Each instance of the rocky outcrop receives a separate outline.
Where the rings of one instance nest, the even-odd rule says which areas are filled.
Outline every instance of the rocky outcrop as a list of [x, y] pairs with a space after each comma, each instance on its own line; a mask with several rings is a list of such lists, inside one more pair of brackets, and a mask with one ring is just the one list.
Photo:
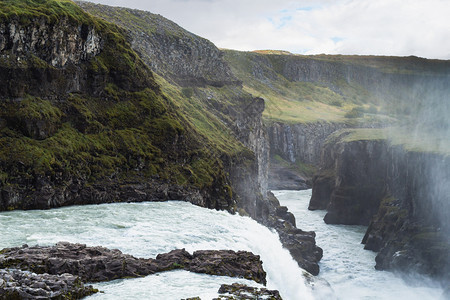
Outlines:
[[449, 198], [450, 189], [447, 183], [450, 179], [450, 161], [446, 155], [427, 152], [408, 151], [401, 146], [393, 146], [386, 140], [344, 140], [345, 132], [328, 142], [324, 149], [322, 163], [322, 169], [315, 178], [313, 188], [313, 196], [310, 203], [311, 208], [322, 209], [326, 206], [328, 211], [324, 219], [326, 223], [370, 225], [363, 240], [365, 248], [379, 252], [376, 258], [376, 268], [412, 272], [418, 272], [442, 278], [447, 278], [450, 264], [448, 257], [450, 241], [446, 235], [450, 227], [448, 216], [450, 211]]
[[0, 196], [0, 210], [23, 209], [32, 209], [53, 208], [71, 205], [79, 205], [124, 202], [163, 201], [175, 199], [193, 203], [199, 206], [222, 209], [228, 209], [229, 203], [209, 202], [209, 197], [206, 192], [202, 193], [197, 189], [175, 185], [167, 181], [165, 183], [158, 180], [150, 180], [146, 182], [127, 182], [114, 180], [110, 180], [93, 184], [88, 184], [76, 177], [61, 175], [55, 178], [41, 177], [19, 181], [23, 186], [19, 187], [7, 185], [3, 187]]
[[279, 235], [282, 244], [290, 253], [299, 266], [303, 269], [314, 275], [319, 275], [319, 267], [318, 263], [322, 257], [323, 253], [322, 249], [315, 244], [315, 232], [311, 231], [307, 232], [300, 229], [296, 228], [295, 219], [294, 215], [288, 211], [287, 207], [281, 206], [278, 200], [270, 191], [268, 194], [268, 201], [269, 205], [266, 208], [266, 217], [260, 221], [265, 225], [275, 229]]
[[111, 250], [103, 247], [88, 247], [83, 244], [73, 244], [65, 242], [61, 242], [51, 247], [42, 247], [38, 246], [30, 247], [26, 246], [15, 248], [6, 248], [0, 251], [0, 268], [12, 268], [34, 272], [40, 274], [46, 273], [52, 275], [59, 275], [67, 273], [78, 276], [83, 282], [93, 282], [106, 281], [120, 278], [137, 277], [175, 269], [181, 269], [193, 272], [214, 275], [245, 278], [262, 284], [266, 284], [266, 274], [263, 269], [259, 256], [246, 251], [214, 250], [195, 251], [192, 255], [183, 249], [178, 249], [164, 254], [160, 254], [154, 259], [135, 258], [116, 249]]
[[214, 300], [229, 299], [229, 300], [236, 299], [234, 300], [245, 299], [263, 299], [278, 300], [282, 300], [281, 296], [277, 290], [269, 290], [264, 288], [258, 289], [260, 288], [250, 287], [243, 284], [234, 283], [230, 285], [223, 284], [220, 288], [218, 292], [221, 294], [218, 298], [214, 298]]
[[202, 86], [209, 85], [214, 86], [235, 85], [240, 83], [232, 73], [227, 63], [222, 59], [223, 55], [217, 47], [209, 41], [187, 31], [171, 21], [161, 16], [144, 11], [125, 8], [105, 6], [81, 1], [76, 2], [85, 10], [106, 20], [127, 29], [131, 38], [131, 45], [140, 55], [143, 60], [157, 73], [183, 86]]
[[319, 165], [320, 163], [321, 151], [327, 137], [336, 131], [347, 127], [348, 125], [341, 123], [327, 123], [323, 122], [299, 124], [286, 124], [277, 122], [272, 124], [268, 128], [268, 132], [270, 144], [271, 155], [278, 155], [288, 161], [293, 163], [298, 160], [306, 164]]
[[10, 270], [0, 269], [0, 299], [52, 299], [56, 300], [69, 299], [80, 299], [90, 295], [99, 291], [90, 286], [85, 286], [79, 277], [67, 273], [59, 275], [38, 274], [27, 271], [17, 270]]
[[[270, 189], [306, 189], [311, 187], [311, 175], [286, 165], [290, 164], [293, 166], [300, 164], [305, 166], [318, 166], [320, 163], [320, 153], [327, 137], [337, 130], [348, 127], [345, 123], [327, 123], [323, 122], [299, 124], [288, 124], [277, 122], [268, 125], [268, 134], [271, 158], [270, 163], [270, 168], [269, 185]], [[275, 157], [280, 157], [288, 163], [283, 166]]]
[[[93, 25], [86, 24], [74, 26], [71, 20], [67, 17], [63, 17], [53, 24], [49, 23], [47, 18], [43, 17], [36, 17], [26, 25], [20, 23], [16, 20], [12, 20], [6, 24], [0, 24], [0, 52], [3, 56], [12, 54], [17, 61], [24, 60], [31, 54], [48, 63], [54, 67], [63, 67], [69, 64], [78, 64], [91, 58], [100, 53], [102, 46], [102, 39], [95, 29]], [[63, 28], [67, 30], [60, 30]]]

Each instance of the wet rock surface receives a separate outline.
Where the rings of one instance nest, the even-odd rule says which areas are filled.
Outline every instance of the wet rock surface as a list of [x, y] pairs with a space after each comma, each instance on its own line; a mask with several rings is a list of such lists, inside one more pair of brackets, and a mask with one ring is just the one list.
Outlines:
[[275, 229], [280, 236], [280, 240], [284, 248], [288, 249], [293, 258], [298, 264], [303, 269], [314, 275], [319, 275], [319, 267], [318, 263], [323, 255], [323, 250], [315, 244], [315, 232], [311, 231], [306, 231], [296, 228], [295, 219], [294, 215], [285, 207], [280, 205], [278, 200], [270, 191], [268, 194], [268, 216], [261, 222], [265, 225]]
[[79, 299], [97, 292], [98, 291], [91, 286], [86, 286], [81, 282], [80, 277], [65, 273], [60, 275], [38, 274], [26, 271], [10, 269], [6, 270], [0, 268], [0, 299]]
[[448, 283], [450, 272], [450, 243], [447, 233], [450, 227], [448, 216], [450, 212], [449, 197], [450, 161], [448, 157], [440, 154], [405, 150], [402, 146], [391, 145], [385, 140], [362, 140], [343, 142], [337, 140], [326, 145], [323, 150], [322, 167], [314, 181], [312, 198], [310, 204], [310, 209], [322, 209], [326, 207], [328, 212], [324, 219], [326, 223], [369, 225], [362, 242], [366, 249], [379, 252], [376, 258], [376, 269], [426, 274]]
[[258, 289], [260, 288], [250, 287], [243, 284], [235, 283], [230, 285], [224, 284], [220, 287], [219, 291], [220, 296], [213, 300], [221, 300], [228, 299], [232, 300], [251, 299], [259, 299], [278, 300], [282, 299], [278, 291], [276, 290], [269, 290], [264, 288]]
[[76, 244], [61, 242], [54, 246], [48, 247], [35, 246], [31, 247], [25, 246], [14, 248], [8, 248], [1, 250], [0, 259], [0, 268], [12, 268], [30, 271], [41, 274], [45, 273], [56, 275], [67, 273], [78, 276], [83, 282], [97, 282], [129, 277], [135, 277], [144, 276], [160, 272], [179, 269], [206, 274], [244, 278], [265, 284], [266, 280], [266, 274], [263, 269], [261, 260], [258, 256], [246, 251], [214, 250], [197, 251], [191, 254], [183, 249], [178, 249], [164, 254], [160, 254], [154, 259], [137, 258], [123, 253], [116, 249], [111, 250], [103, 247], [88, 247], [83, 244]]

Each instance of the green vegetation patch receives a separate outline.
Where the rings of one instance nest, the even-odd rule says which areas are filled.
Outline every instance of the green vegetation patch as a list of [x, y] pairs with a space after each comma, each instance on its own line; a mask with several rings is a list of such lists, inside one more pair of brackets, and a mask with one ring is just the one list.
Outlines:
[[67, 17], [68, 19], [77, 23], [84, 23], [93, 24], [93, 20], [70, 0], [2, 0], [0, 3], [0, 15], [1, 19], [9, 20], [13, 18], [19, 20], [21, 24], [27, 25], [38, 19], [43, 18], [50, 22], [55, 22], [59, 20], [63, 17]]
[[[65, 92], [53, 96], [52, 91], [47, 91], [42, 95], [26, 95], [24, 99], [7, 99], [1, 102], [0, 129], [0, 180], [5, 184], [15, 184], [39, 175], [51, 178], [69, 178], [65, 175], [75, 176], [88, 183], [93, 183], [109, 179], [146, 181], [151, 178], [206, 190], [214, 184], [227, 187], [229, 178], [221, 161], [227, 157], [236, 156], [246, 151], [220, 119], [209, 111], [193, 89], [184, 92], [177, 86], [170, 85], [159, 77], [160, 82], [164, 87], [162, 92], [151, 71], [131, 48], [122, 29], [105, 21], [87, 14], [71, 1], [45, 0], [0, 1], [0, 16], [6, 20], [14, 18], [25, 25], [37, 18], [44, 18], [51, 24], [66, 16], [76, 27], [82, 24], [93, 26], [102, 39], [103, 48], [100, 54], [79, 65], [80, 70], [98, 82], [95, 87], [99, 92], [82, 91], [72, 94]], [[29, 118], [47, 122], [52, 129], [43, 138], [37, 139], [21, 130], [18, 124]], [[52, 68], [47, 63], [37, 58], [28, 57], [38, 69]], [[27, 70], [31, 65], [27, 62], [20, 65], [11, 61], [7, 68], [23, 68]], [[219, 197], [229, 197], [233, 193], [225, 188]], [[73, 68], [66, 68], [65, 73], [70, 77]], [[57, 78], [64, 81], [66, 77]]]
[[263, 115], [266, 122], [280, 122], [292, 124], [298, 123], [335, 122], [347, 123], [349, 118], [361, 118], [361, 122], [372, 122], [378, 120], [380, 116], [367, 116], [363, 113], [351, 113], [352, 109], [361, 107], [361, 111], [366, 112], [370, 106], [377, 110], [379, 100], [362, 87], [355, 83], [350, 85], [344, 80], [338, 78], [328, 85], [321, 83], [292, 81], [284, 76], [284, 70], [287, 64], [292, 63], [289, 59], [295, 59], [295, 55], [282, 53], [274, 51], [243, 52], [228, 50], [224, 50], [225, 58], [229, 63], [234, 73], [243, 83], [243, 88], [247, 92], [264, 99], [266, 104], [266, 108]]
[[419, 127], [412, 131], [410, 127], [405, 127], [395, 126], [397, 127], [375, 128], [360, 128], [344, 129], [337, 131], [328, 137], [326, 143], [335, 143], [374, 140], [386, 140], [389, 144], [402, 146], [406, 151], [421, 152], [429, 152], [447, 155], [450, 155], [450, 142], [448, 139], [448, 134], [445, 130], [441, 132], [437, 130], [430, 131], [422, 130]]

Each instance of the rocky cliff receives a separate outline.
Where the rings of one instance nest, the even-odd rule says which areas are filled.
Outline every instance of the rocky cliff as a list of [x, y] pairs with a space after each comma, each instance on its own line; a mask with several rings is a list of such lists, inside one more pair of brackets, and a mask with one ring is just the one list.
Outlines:
[[[179, 108], [189, 116], [207, 114], [209, 121], [205, 122], [197, 117], [192, 120], [194, 124], [201, 124], [211, 135], [213, 120], [218, 120], [223, 131], [229, 130], [229, 136], [214, 137], [214, 141], [220, 143], [225, 148], [230, 147], [230, 142], [234, 138], [251, 151], [239, 153], [231, 157], [221, 156], [223, 167], [229, 175], [230, 184], [237, 207], [241, 213], [247, 214], [260, 222], [277, 230], [284, 246], [288, 248], [299, 266], [314, 274], [319, 272], [318, 262], [322, 255], [321, 249], [315, 245], [314, 232], [304, 232], [296, 228], [293, 215], [283, 210], [275, 199], [267, 196], [267, 186], [269, 150], [266, 130], [262, 120], [262, 114], [265, 108], [264, 100], [245, 91], [232, 73], [228, 63], [222, 58], [223, 54], [210, 42], [184, 30], [172, 22], [160, 16], [145, 12], [123, 8], [116, 8], [88, 3], [78, 2], [81, 7], [89, 12], [125, 28], [132, 46], [152, 69], [164, 79], [162, 89], [172, 96], [177, 89], [189, 99], [187, 104], [180, 103]], [[192, 105], [198, 107], [201, 111], [193, 111]]]
[[202, 86], [209, 85], [214, 86], [235, 85], [239, 83], [227, 64], [222, 58], [223, 54], [214, 44], [207, 40], [189, 32], [162, 16], [139, 10], [101, 5], [80, 1], [75, 2], [85, 10], [119, 26], [128, 30], [131, 38], [131, 45], [139, 54], [144, 61], [150, 66], [153, 71], [182, 86]]
[[[170, 86], [174, 89], [179, 89], [192, 101], [196, 100], [199, 106], [211, 114], [221, 123], [226, 125], [222, 130], [231, 129], [233, 135], [225, 138], [235, 138], [254, 153], [256, 161], [252, 163], [244, 157], [224, 160], [224, 165], [230, 175], [231, 184], [236, 193], [237, 205], [245, 210], [254, 217], [262, 215], [257, 201], [263, 201], [267, 191], [267, 166], [268, 148], [266, 134], [262, 122], [261, 116], [264, 109], [264, 100], [253, 97], [243, 91], [238, 81], [231, 71], [229, 66], [222, 58], [223, 54], [216, 46], [209, 41], [185, 30], [166, 18], [147, 12], [123, 8], [117, 8], [85, 2], [76, 2], [86, 11], [126, 29], [131, 46], [151, 69], [166, 80], [165, 87]], [[193, 115], [191, 107], [186, 108], [186, 114]], [[225, 86], [227, 90], [218, 89]]]
[[[221, 58], [221, 52], [209, 42], [183, 30], [170, 21], [148, 13], [131, 10], [106, 8], [105, 18], [115, 22], [114, 13], [124, 22], [119, 27], [86, 13], [70, 1], [47, 0], [42, 3], [30, 3], [26, 1], [9, 1], [7, 9], [1, 5], [2, 46], [0, 63], [3, 79], [0, 89], [4, 96], [1, 103], [0, 210], [50, 208], [67, 205], [127, 201], [159, 201], [173, 199], [188, 201], [204, 207], [234, 211], [239, 210], [285, 234], [282, 239], [302, 267], [317, 275], [321, 251], [315, 244], [314, 233], [297, 230], [293, 224], [292, 216], [285, 211], [280, 216], [274, 216], [279, 204], [266, 198], [268, 146], [261, 115], [264, 109], [264, 101], [242, 90], [228, 66]], [[137, 29], [137, 24], [149, 26]]]
[[313, 194], [310, 204], [310, 209], [328, 209], [324, 219], [326, 223], [341, 224], [360, 224], [369, 226], [363, 241], [365, 248], [379, 252], [376, 258], [376, 268], [424, 273], [448, 280], [450, 263], [448, 257], [450, 242], [448, 238], [450, 205], [449, 197], [450, 161], [447, 155], [432, 152], [408, 150], [404, 146], [392, 144], [384, 138], [357, 138], [352, 131], [344, 130], [330, 138], [324, 148], [321, 169], [314, 179]]
[[123, 29], [87, 14], [71, 1], [46, 1], [40, 4], [17, 1], [2, 5], [1, 29], [0, 76], [1, 105], [0, 124], [1, 210], [60, 207], [64, 205], [124, 201], [139, 201], [181, 199], [206, 207], [233, 210], [237, 202], [222, 162], [236, 155], [252, 163], [254, 158], [239, 142], [231, 139], [228, 151], [213, 143], [176, 109], [176, 104], [163, 93], [152, 72], [131, 48]]

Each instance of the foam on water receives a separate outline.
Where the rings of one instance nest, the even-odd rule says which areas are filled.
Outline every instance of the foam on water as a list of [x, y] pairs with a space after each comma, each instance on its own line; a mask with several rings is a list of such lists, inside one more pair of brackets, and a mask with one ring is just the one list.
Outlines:
[[[293, 260], [287, 250], [283, 249], [277, 234], [249, 218], [230, 214], [226, 212], [205, 209], [183, 202], [173, 201], [161, 203], [125, 203], [67, 207], [58, 209], [39, 211], [21, 211], [5, 212], [0, 214], [0, 226], [6, 234], [0, 235], [0, 248], [18, 246], [26, 243], [30, 245], [52, 245], [59, 241], [84, 243], [90, 246], [98, 245], [119, 249], [123, 252], [139, 257], [154, 257], [160, 253], [164, 253], [177, 248], [185, 248], [190, 252], [203, 249], [226, 249], [251, 251], [261, 256], [264, 268], [267, 273], [267, 288], [279, 290], [284, 300], [312, 299], [310, 288], [305, 285], [301, 270]], [[181, 271], [153, 275], [143, 278], [117, 281], [99, 284], [99, 288], [106, 292], [95, 297], [126, 299], [178, 299], [214, 293], [222, 283], [237, 282], [235, 278], [230, 280], [223, 277], [193, 274]], [[212, 299], [205, 295], [203, 299]]]
[[321, 269], [319, 276], [330, 283], [338, 299], [352, 299], [356, 300], [365, 299], [389, 300], [394, 299], [420, 300], [427, 299], [439, 299], [444, 291], [438, 285], [425, 278], [417, 278], [413, 281], [406, 281], [394, 273], [374, 270], [376, 253], [363, 249], [361, 242], [367, 227], [361, 226], [335, 225], [327, 225], [322, 221], [326, 211], [311, 211], [307, 209], [311, 195], [311, 190], [305, 191], [273, 191], [281, 204], [287, 206], [296, 217], [297, 227], [306, 230], [314, 230], [316, 234], [316, 242], [324, 251], [324, 255], [319, 265]]

